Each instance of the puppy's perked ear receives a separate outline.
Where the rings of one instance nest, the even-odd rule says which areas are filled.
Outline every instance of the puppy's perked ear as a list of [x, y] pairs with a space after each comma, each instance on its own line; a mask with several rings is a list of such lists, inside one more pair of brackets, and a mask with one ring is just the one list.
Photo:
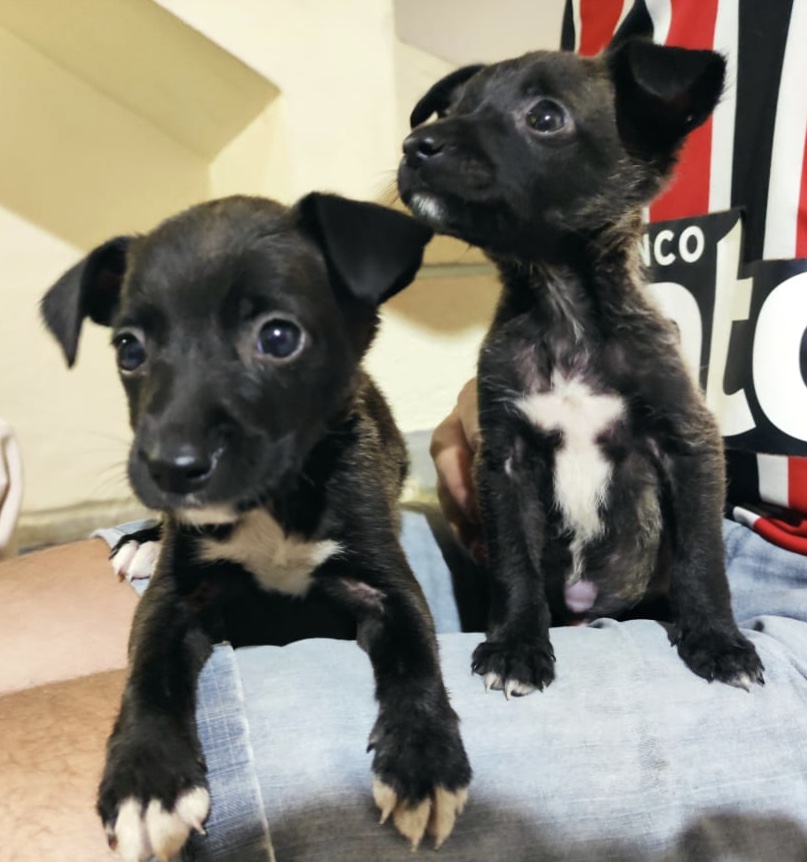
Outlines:
[[658, 160], [664, 170], [670, 164], [687, 134], [704, 122], [715, 108], [723, 91], [726, 63], [720, 54], [707, 50], [695, 50], [657, 45], [651, 42], [634, 40], [624, 42], [608, 50], [606, 58], [615, 89], [616, 113], [619, 134], [628, 150], [648, 160]]
[[410, 128], [414, 128], [427, 120], [434, 113], [442, 117], [454, 98], [458, 88], [463, 85], [478, 72], [485, 67], [482, 63], [459, 68], [433, 85], [430, 89], [416, 104], [410, 115]]
[[80, 333], [84, 318], [88, 317], [98, 324], [109, 325], [119, 302], [121, 286], [125, 272], [127, 251], [131, 243], [131, 237], [121, 236], [108, 241], [94, 250], [84, 259], [68, 271], [50, 288], [41, 301], [41, 313], [45, 324], [61, 346], [68, 366], [72, 367], [75, 361]]
[[319, 245], [327, 261], [331, 274], [356, 298], [370, 305], [378, 305], [404, 288], [413, 280], [421, 264], [424, 248], [432, 236], [432, 231], [406, 215], [379, 205], [351, 200], [334, 195], [311, 193], [297, 204], [302, 225]]

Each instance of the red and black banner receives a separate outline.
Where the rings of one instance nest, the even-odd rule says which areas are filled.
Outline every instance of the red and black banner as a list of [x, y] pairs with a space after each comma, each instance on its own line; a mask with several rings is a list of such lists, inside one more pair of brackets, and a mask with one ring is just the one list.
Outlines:
[[727, 448], [729, 513], [777, 543], [807, 554], [807, 499], [807, 61], [807, 2], [800, 0], [567, 0], [561, 47], [586, 55], [596, 55], [613, 40], [641, 35], [661, 44], [720, 51], [727, 59], [726, 92], [711, 118], [687, 139], [671, 185], [650, 205], [642, 253], [655, 283], [649, 288], [680, 329], [683, 352], [720, 422]]
[[648, 290], [658, 305], [678, 326], [683, 354], [692, 374], [705, 391], [707, 402], [718, 419], [727, 449], [729, 514], [778, 543], [807, 554], [807, 523], [794, 512], [807, 513], [807, 260], [742, 262], [743, 222], [740, 210], [721, 213], [648, 225], [642, 243], [642, 257], [652, 276]]
[[588, 55], [599, 53], [612, 39], [638, 35], [649, 37], [657, 43], [718, 50], [728, 62], [726, 92], [712, 117], [688, 138], [673, 183], [650, 207], [650, 221], [680, 218], [742, 207], [746, 213], [745, 260], [807, 257], [807, 70], [807, 3], [800, 0], [568, 0], [563, 24], [562, 48]]

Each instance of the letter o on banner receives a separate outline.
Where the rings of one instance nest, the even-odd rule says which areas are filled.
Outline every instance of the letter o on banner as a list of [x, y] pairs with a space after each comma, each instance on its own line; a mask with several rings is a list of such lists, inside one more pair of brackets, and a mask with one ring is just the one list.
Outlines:
[[[683, 261], [687, 263], [693, 263], [699, 259], [703, 253], [705, 246], [705, 237], [701, 228], [696, 225], [690, 225], [681, 234], [678, 245], [679, 254]], [[691, 245], [690, 240], [694, 240], [694, 247], [690, 247]]]
[[804, 334], [807, 329], [807, 272], [795, 275], [781, 283], [770, 293], [760, 309], [755, 332], [753, 352], [753, 377], [757, 399], [767, 418], [783, 432], [799, 440], [807, 441], [807, 387], [801, 373], [801, 348]]

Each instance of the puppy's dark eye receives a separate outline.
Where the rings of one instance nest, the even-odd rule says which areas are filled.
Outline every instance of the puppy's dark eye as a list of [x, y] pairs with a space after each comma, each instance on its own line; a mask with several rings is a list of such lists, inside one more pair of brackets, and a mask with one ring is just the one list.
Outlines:
[[564, 108], [555, 101], [548, 99], [542, 99], [531, 108], [527, 116], [527, 123], [535, 131], [542, 134], [553, 134], [563, 129], [568, 124], [568, 116]]
[[114, 343], [117, 353], [117, 361], [119, 369], [125, 372], [129, 372], [134, 371], [142, 365], [146, 359], [146, 349], [136, 336], [131, 333], [123, 333], [115, 339]]
[[273, 318], [262, 325], [259, 331], [257, 341], [257, 348], [259, 353], [277, 359], [287, 359], [292, 357], [301, 349], [303, 341], [303, 333], [299, 326], [292, 321], [281, 318]]

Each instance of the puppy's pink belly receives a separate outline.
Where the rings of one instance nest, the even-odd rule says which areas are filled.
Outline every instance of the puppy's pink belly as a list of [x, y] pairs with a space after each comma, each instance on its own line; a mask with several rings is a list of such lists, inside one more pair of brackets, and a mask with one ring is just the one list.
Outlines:
[[597, 588], [593, 582], [583, 579], [581, 579], [570, 585], [565, 585], [564, 594], [565, 602], [568, 609], [573, 613], [578, 614], [585, 613], [593, 607], [597, 597]]

